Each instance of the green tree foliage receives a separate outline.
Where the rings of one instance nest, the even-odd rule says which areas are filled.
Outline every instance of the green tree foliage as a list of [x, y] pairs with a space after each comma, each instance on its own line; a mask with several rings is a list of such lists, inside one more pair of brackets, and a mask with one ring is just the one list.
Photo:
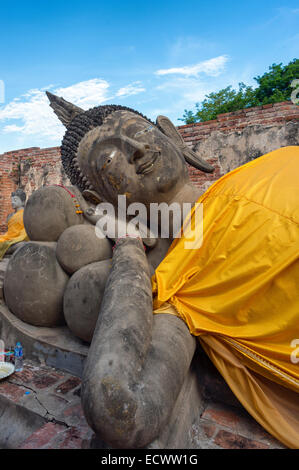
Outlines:
[[265, 74], [254, 78], [257, 82], [259, 86], [255, 89], [255, 94], [259, 105], [289, 100], [292, 92], [291, 83], [294, 79], [299, 79], [299, 59], [295, 59], [285, 66], [281, 63], [277, 65], [273, 64]]
[[289, 100], [292, 92], [291, 83], [293, 79], [299, 79], [299, 59], [295, 59], [285, 66], [282, 63], [273, 65], [269, 67], [269, 72], [265, 72], [262, 76], [254, 77], [259, 86], [255, 88], [247, 86], [243, 83], [239, 83], [239, 90], [234, 90], [229, 86], [217, 92], [208, 94], [202, 102], [195, 105], [196, 109], [195, 113], [190, 110], [185, 110], [182, 120], [187, 124], [206, 121], [214, 119], [220, 114], [235, 111], [246, 108], [266, 104]]
[[245, 108], [249, 106], [252, 106], [255, 101], [253, 88], [245, 85], [244, 83], [239, 83], [239, 91], [233, 90], [231, 85], [217, 92], [213, 92], [206, 96], [206, 98], [200, 103], [196, 103], [196, 112], [194, 115], [192, 111], [185, 110], [185, 112], [182, 120], [187, 124], [195, 122], [201, 122], [216, 119], [218, 114], [234, 111]]

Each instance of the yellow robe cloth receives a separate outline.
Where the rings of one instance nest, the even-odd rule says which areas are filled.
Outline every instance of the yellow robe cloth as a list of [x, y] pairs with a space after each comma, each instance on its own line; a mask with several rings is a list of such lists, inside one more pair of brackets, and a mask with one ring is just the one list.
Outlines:
[[[203, 242], [198, 249], [185, 249], [185, 236], [175, 239], [152, 279], [154, 299], [154, 313], [167, 313], [179, 315], [187, 324], [192, 335], [198, 336], [203, 347], [240, 401], [261, 425], [288, 447], [299, 448], [299, 240], [299, 147], [293, 146], [271, 152], [228, 173], [211, 186], [197, 201], [203, 204]], [[194, 220], [194, 208], [191, 212], [191, 220]]]
[[8, 221], [8, 229], [6, 233], [2, 236], [0, 236], [0, 260], [1, 260], [10, 246], [16, 243], [24, 241], [28, 241], [29, 239], [25, 230], [23, 222], [23, 214], [24, 210], [22, 209], [16, 212]]

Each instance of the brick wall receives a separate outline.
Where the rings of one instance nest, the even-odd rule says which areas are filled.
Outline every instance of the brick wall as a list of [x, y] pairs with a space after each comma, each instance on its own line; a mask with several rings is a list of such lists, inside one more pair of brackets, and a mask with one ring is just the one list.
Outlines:
[[[210, 174], [203, 173], [189, 166], [190, 180], [205, 190], [222, 175], [235, 168], [255, 158], [268, 152], [287, 145], [299, 145], [299, 107], [287, 101], [218, 115], [217, 119], [201, 123], [178, 126], [179, 131], [189, 146], [215, 167], [214, 173]], [[62, 168], [60, 158], [60, 147], [42, 149], [34, 147], [5, 153], [0, 156], [0, 234], [6, 231], [6, 217], [12, 210], [10, 199], [10, 194], [18, 186], [25, 190], [28, 196], [36, 189], [44, 185], [55, 184], [70, 184]]]
[[266, 153], [287, 145], [299, 145], [299, 106], [287, 101], [245, 109], [239, 111], [218, 115], [217, 119], [205, 122], [179, 126], [179, 132], [190, 147], [215, 167], [215, 171], [212, 175], [203, 173], [190, 167], [190, 175], [193, 183], [206, 189], [217, 179], [229, 171], [245, 163]]
[[7, 152], [0, 156], [0, 233], [4, 233], [7, 229], [6, 221], [7, 215], [13, 211], [11, 204], [11, 192], [20, 187], [26, 192], [27, 196], [31, 195], [33, 191], [44, 185], [57, 184], [70, 184], [68, 179], [65, 174], [61, 164], [60, 153], [60, 147], [56, 147], [41, 149], [36, 147]]

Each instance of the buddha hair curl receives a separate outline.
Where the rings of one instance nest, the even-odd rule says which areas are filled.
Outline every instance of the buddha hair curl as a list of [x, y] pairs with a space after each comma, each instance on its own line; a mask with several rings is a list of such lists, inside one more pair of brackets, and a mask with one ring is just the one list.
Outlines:
[[77, 154], [79, 145], [84, 136], [91, 130], [96, 127], [101, 126], [107, 116], [116, 111], [123, 110], [132, 112], [142, 117], [155, 126], [157, 125], [141, 113], [128, 107], [117, 105], [102, 105], [78, 114], [73, 118], [63, 138], [61, 148], [61, 158], [64, 169], [72, 184], [78, 187], [78, 189], [81, 191], [94, 189], [85, 175], [80, 170], [77, 158]]

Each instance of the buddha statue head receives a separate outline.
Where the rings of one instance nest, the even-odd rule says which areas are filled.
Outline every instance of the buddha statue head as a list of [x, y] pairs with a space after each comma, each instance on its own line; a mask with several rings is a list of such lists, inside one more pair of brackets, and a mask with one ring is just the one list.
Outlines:
[[67, 128], [61, 147], [61, 153], [63, 165], [71, 183], [79, 188], [87, 199], [95, 197], [95, 202], [104, 201], [116, 204], [118, 195], [126, 195], [129, 202], [169, 202], [173, 196], [189, 179], [186, 161], [196, 168], [206, 172], [212, 172], [214, 168], [202, 159], [186, 145], [178, 131], [168, 118], [159, 115], [155, 123], [138, 112], [130, 108], [114, 105], [99, 106], [89, 110], [85, 111], [47, 92], [50, 104], [59, 118]]
[[23, 208], [25, 206], [26, 198], [26, 194], [22, 189], [18, 188], [17, 190], [11, 193], [11, 203], [13, 208], [16, 211]]

